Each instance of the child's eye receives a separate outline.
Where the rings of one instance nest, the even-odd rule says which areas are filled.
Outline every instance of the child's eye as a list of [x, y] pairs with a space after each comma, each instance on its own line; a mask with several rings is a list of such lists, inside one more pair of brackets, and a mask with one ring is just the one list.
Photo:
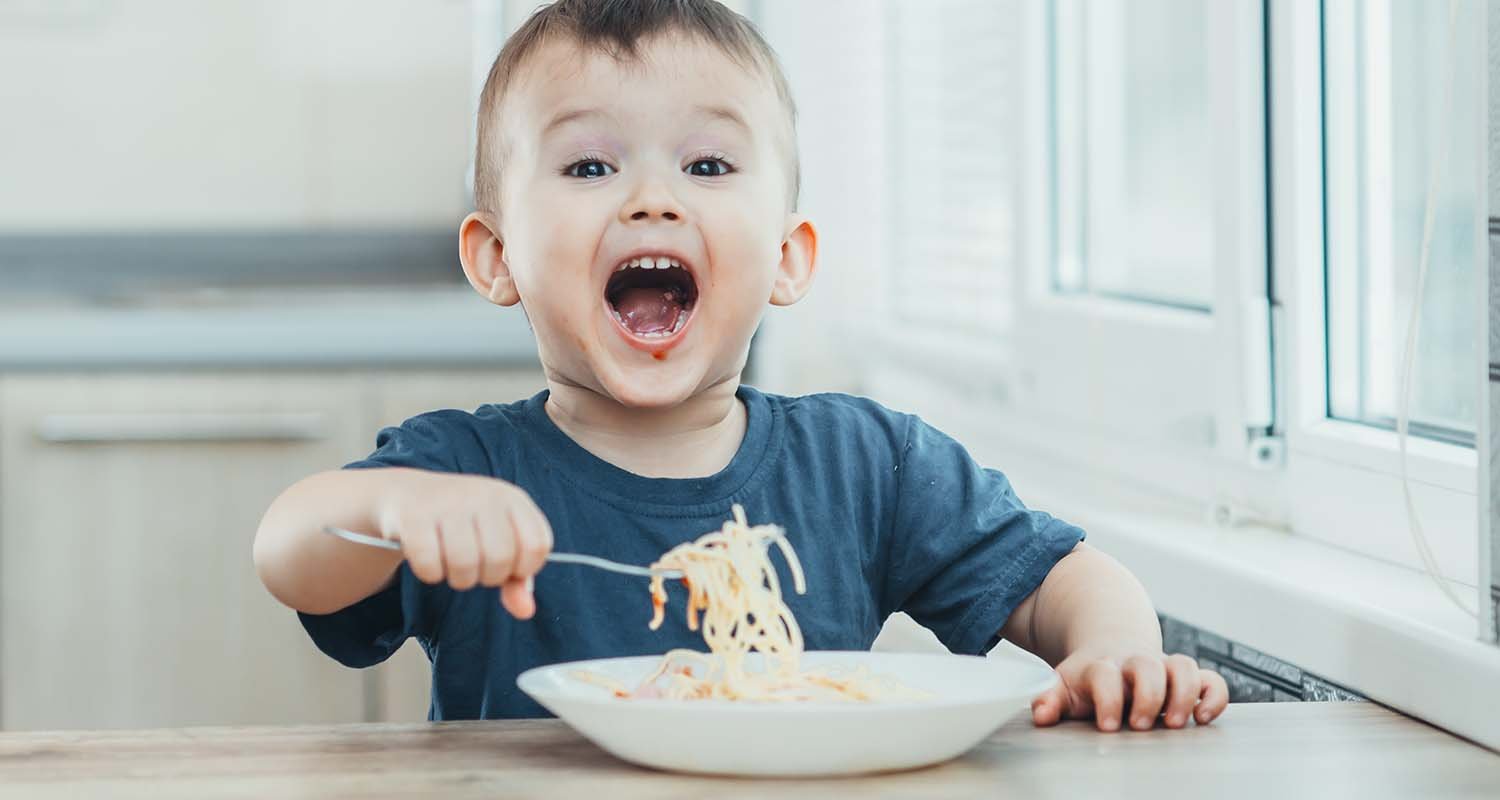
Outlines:
[[705, 158], [693, 161], [686, 170], [688, 174], [697, 177], [719, 177], [733, 172], [733, 167], [721, 158]]
[[583, 179], [596, 179], [606, 177], [614, 172], [614, 168], [603, 162], [595, 159], [586, 159], [574, 163], [565, 168], [564, 173], [572, 177]]

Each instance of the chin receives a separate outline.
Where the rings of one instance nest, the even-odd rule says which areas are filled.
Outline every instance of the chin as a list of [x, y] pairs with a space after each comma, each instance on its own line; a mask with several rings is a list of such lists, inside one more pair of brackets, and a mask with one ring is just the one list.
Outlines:
[[674, 375], [664, 374], [668, 371], [659, 365], [654, 369], [625, 369], [623, 373], [599, 380], [606, 394], [625, 407], [640, 409], [662, 409], [674, 407], [692, 398], [701, 389], [701, 381], [685, 372]]

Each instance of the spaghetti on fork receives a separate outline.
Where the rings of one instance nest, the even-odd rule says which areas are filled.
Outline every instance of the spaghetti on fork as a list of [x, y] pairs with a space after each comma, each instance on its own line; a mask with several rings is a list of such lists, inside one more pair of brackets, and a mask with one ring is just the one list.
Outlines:
[[[578, 678], [609, 688], [620, 698], [712, 699], [763, 702], [825, 701], [860, 702], [898, 695], [920, 695], [889, 680], [870, 676], [866, 671], [800, 670], [803, 636], [792, 613], [783, 600], [780, 580], [768, 554], [773, 542], [786, 559], [798, 595], [807, 592], [802, 567], [782, 528], [769, 524], [750, 526], [741, 505], [735, 504], [732, 517], [721, 529], [671, 549], [650, 566], [681, 571], [688, 594], [686, 617], [689, 629], [701, 631], [709, 653], [677, 648], [666, 653], [655, 670], [633, 689], [593, 673], [579, 673]], [[663, 622], [668, 598], [664, 578], [656, 575], [650, 582], [653, 615], [648, 627], [655, 631]], [[746, 657], [753, 652], [761, 654], [758, 668], [751, 669]]]

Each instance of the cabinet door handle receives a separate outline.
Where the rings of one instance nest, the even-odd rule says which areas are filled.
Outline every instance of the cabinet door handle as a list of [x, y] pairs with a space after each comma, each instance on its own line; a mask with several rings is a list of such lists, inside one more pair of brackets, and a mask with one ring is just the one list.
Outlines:
[[218, 413], [54, 414], [43, 417], [36, 428], [36, 436], [44, 442], [63, 444], [120, 443], [241, 442], [294, 442], [322, 440], [327, 437], [323, 413], [250, 414]]

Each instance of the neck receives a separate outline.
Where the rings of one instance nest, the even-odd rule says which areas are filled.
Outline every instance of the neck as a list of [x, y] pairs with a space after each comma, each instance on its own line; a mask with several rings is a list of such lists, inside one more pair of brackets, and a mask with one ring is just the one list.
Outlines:
[[738, 374], [670, 408], [630, 408], [589, 389], [548, 379], [549, 395], [545, 409], [554, 423], [580, 446], [604, 460], [630, 472], [648, 477], [679, 478], [705, 477], [716, 473], [728, 465], [739, 448], [747, 426], [747, 412], [735, 394], [739, 383]]

